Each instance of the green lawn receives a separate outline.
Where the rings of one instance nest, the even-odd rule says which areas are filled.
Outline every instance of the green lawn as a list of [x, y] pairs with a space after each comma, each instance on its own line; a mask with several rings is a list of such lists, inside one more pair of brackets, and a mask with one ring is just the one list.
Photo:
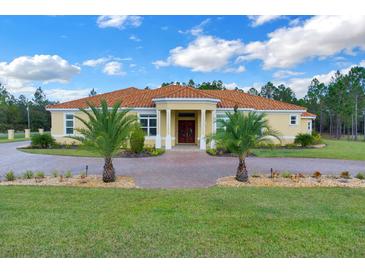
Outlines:
[[0, 187], [0, 257], [365, 257], [365, 189], [322, 188], [304, 189], [275, 188], [207, 189], [181, 190], [153, 190], [93, 189], [58, 187], [21, 187]]
[[365, 160], [365, 142], [360, 142], [341, 140], [324, 140], [327, 145], [325, 148], [317, 149], [266, 149], [255, 149], [252, 151], [256, 156], [261, 157], [293, 157], [316, 158], [330, 158], [335, 159], [358, 160]]
[[19, 148], [18, 150], [29, 153], [38, 154], [57, 155], [66, 156], [70, 156], [89, 157], [102, 157], [94, 151], [90, 151], [85, 149], [78, 148], [74, 149], [63, 149], [65, 148], [59, 149], [33, 149], [23, 148]]

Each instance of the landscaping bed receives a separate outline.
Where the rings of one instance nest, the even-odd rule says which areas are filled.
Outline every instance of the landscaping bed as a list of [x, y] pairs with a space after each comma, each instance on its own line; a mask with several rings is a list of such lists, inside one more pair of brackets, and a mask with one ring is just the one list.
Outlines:
[[[50, 148], [35, 148], [30, 146], [26, 147], [18, 148], [20, 151], [28, 153], [39, 154], [54, 155], [67, 156], [90, 157], [102, 157], [93, 151], [87, 150], [79, 146], [75, 145], [63, 145]], [[153, 157], [158, 156], [164, 153], [166, 151], [162, 149], [149, 148], [145, 148], [142, 152], [138, 153], [134, 153], [129, 150], [122, 150], [114, 157], [127, 158], [132, 158]]]
[[21, 185], [22, 186], [68, 186], [76, 187], [105, 188], [135, 188], [136, 186], [133, 178], [128, 176], [117, 176], [115, 182], [109, 183], [103, 183], [101, 176], [79, 176], [68, 178], [62, 176], [54, 177], [50, 176], [46, 176], [43, 178], [34, 178], [28, 179], [18, 178], [12, 181], [0, 181], [0, 185], [7, 186]]
[[273, 178], [267, 175], [257, 175], [249, 177], [249, 182], [241, 182], [236, 180], [234, 176], [229, 176], [217, 179], [216, 185], [220, 187], [286, 187], [339, 187], [358, 188], [365, 187], [365, 180], [356, 178], [345, 178], [333, 176], [326, 176], [322, 175], [321, 177], [306, 176], [299, 174], [294, 174], [287, 177], [279, 177]]

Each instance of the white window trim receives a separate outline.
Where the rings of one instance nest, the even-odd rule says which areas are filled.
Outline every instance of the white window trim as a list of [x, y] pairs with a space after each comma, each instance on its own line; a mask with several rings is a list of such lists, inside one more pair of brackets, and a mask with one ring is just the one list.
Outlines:
[[[64, 135], [67, 136], [74, 136], [75, 134], [75, 114], [72, 112], [65, 112], [64, 115]], [[73, 115], [73, 134], [67, 134], [66, 125], [67, 120], [71, 120], [70, 119], [66, 119], [67, 115]]]
[[[289, 117], [289, 126], [298, 126], [299, 124], [299, 115], [295, 114], [290, 114]], [[291, 119], [294, 115], [296, 118], [296, 123], [294, 124], [291, 123]]]
[[[156, 112], [152, 113], [150, 112], [146, 113], [144, 112], [140, 112], [142, 113], [138, 113], [138, 120], [140, 124], [141, 115], [155, 115], [156, 117], [156, 126], [151, 128], [156, 128], [156, 135], [152, 136], [150, 134], [150, 130], [149, 132], [150, 127], [149, 125], [150, 117], [145, 117], [147, 120], [148, 121], [147, 126], [147, 135], [145, 137], [146, 141], [147, 140], [155, 139], [157, 135], [157, 114]], [[142, 118], [144, 118], [143, 116]]]

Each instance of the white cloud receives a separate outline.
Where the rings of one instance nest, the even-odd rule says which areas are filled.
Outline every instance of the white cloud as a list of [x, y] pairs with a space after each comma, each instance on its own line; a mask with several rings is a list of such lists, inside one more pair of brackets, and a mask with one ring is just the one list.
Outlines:
[[208, 18], [204, 20], [199, 24], [190, 29], [185, 31], [179, 30], [178, 32], [181, 34], [190, 34], [194, 36], [198, 36], [202, 34], [204, 30], [204, 28], [211, 20], [212, 19]]
[[130, 27], [139, 27], [142, 23], [142, 17], [140, 16], [135, 16], [117, 15], [113, 15], [111, 16], [99, 16], [97, 19], [97, 25], [101, 28], [107, 28], [111, 27], [114, 28], [123, 29], [129, 26]]
[[101, 57], [103, 58], [94, 59], [90, 59], [83, 62], [82, 65], [91, 67], [95, 67], [97, 66], [105, 63], [111, 59], [110, 57]]
[[350, 16], [315, 16], [309, 19], [297, 26], [280, 28], [268, 34], [269, 39], [263, 42], [259, 41], [251, 42], [245, 46], [245, 54], [239, 57], [237, 61], [251, 60], [258, 59], [262, 60], [264, 68], [268, 69], [276, 67], [279, 68], [289, 68], [310, 58], [316, 57], [323, 58], [330, 56], [343, 51], [348, 54], [357, 48], [365, 49], [365, 16], [348, 15]]
[[8, 63], [6, 62], [0, 62], [0, 77], [5, 78], [21, 81], [41, 81], [46, 83], [49, 82], [60, 82], [62, 83], [70, 81], [71, 78], [76, 75], [80, 72], [80, 67], [71, 64], [66, 60], [57, 55], [35, 55], [33, 56], [23, 56], [16, 58], [12, 61]]
[[234, 90], [236, 88], [242, 89], [239, 85], [234, 82], [230, 83], [224, 83], [224, 87], [229, 90]]
[[87, 97], [92, 88], [76, 89], [67, 89], [55, 88], [53, 89], [45, 89], [45, 93], [48, 99], [55, 101], [59, 101], [61, 102], [73, 100], [81, 98]]
[[237, 67], [230, 67], [224, 70], [224, 72], [231, 73], [241, 73], [245, 71], [247, 69], [242, 65], [241, 65]]
[[278, 70], [280, 71], [276, 71], [273, 75], [274, 79], [275, 78], [281, 79], [286, 78], [293, 76], [303, 75], [305, 73], [301, 72], [294, 71], [288, 70]]
[[186, 48], [182, 47], [177, 47], [171, 50], [169, 57], [165, 60], [158, 60], [152, 63], [158, 68], [171, 65], [189, 68], [193, 71], [207, 72], [221, 70], [227, 65], [231, 58], [242, 52], [244, 47], [243, 43], [239, 40], [226, 40], [210, 36], [198, 36], [194, 41], [189, 44]]
[[136, 42], [140, 42], [142, 40], [140, 38], [135, 35], [132, 35], [128, 38], [131, 40]]
[[106, 63], [103, 69], [103, 71], [105, 74], [114, 76], [119, 75], [123, 75], [127, 74], [122, 70], [122, 63], [116, 61], [113, 61]]
[[[312, 79], [316, 78], [321, 82], [327, 84], [329, 83], [336, 72], [336, 70], [334, 70], [330, 71], [330, 72], [322, 74], [318, 74], [311, 77], [301, 78], [292, 78], [286, 81], [282, 82], [274, 82], [276, 83], [273, 83], [277, 85], [282, 83], [292, 88], [296, 95], [300, 98], [306, 95], [309, 86], [312, 80]], [[340, 70], [341, 74], [347, 74], [350, 70], [352, 67], [357, 66], [356, 64], [352, 65]], [[361, 66], [365, 66], [365, 60], [363, 60], [357, 65]]]
[[160, 30], [166, 31], [170, 28], [168, 26], [164, 26], [160, 28], [162, 29]]
[[254, 27], [256, 27], [262, 25], [266, 23], [277, 19], [281, 17], [282, 16], [276, 15], [260, 15], [256, 16], [248, 16], [252, 23], [250, 24]]

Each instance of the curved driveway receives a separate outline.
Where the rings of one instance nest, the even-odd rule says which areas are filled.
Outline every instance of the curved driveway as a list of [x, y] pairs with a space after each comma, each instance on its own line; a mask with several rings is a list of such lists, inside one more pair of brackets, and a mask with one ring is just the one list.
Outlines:
[[[126, 175], [134, 177], [138, 186], [149, 188], [196, 187], [207, 187], [213, 185], [217, 178], [234, 174], [237, 164], [237, 159], [232, 157], [213, 157], [208, 155], [204, 152], [171, 151], [157, 157], [145, 158], [118, 158], [113, 160], [117, 175]], [[15, 142], [13, 143], [0, 144], [0, 178], [6, 171], [13, 170], [17, 175], [27, 170], [40, 170], [49, 175], [53, 170], [64, 171], [70, 170], [76, 175], [85, 170], [85, 166], [89, 165], [89, 174], [101, 174], [104, 159], [96, 158], [42, 155], [23, 153], [15, 148], [25, 146], [29, 143], [27, 142]], [[324, 174], [337, 174], [345, 169], [352, 174], [359, 172], [365, 172], [365, 161], [358, 161], [323, 159], [299, 158], [259, 158], [251, 157], [247, 161], [249, 172], [269, 173], [271, 168], [278, 171], [285, 171], [306, 173], [310, 174], [314, 171], [318, 170]]]

